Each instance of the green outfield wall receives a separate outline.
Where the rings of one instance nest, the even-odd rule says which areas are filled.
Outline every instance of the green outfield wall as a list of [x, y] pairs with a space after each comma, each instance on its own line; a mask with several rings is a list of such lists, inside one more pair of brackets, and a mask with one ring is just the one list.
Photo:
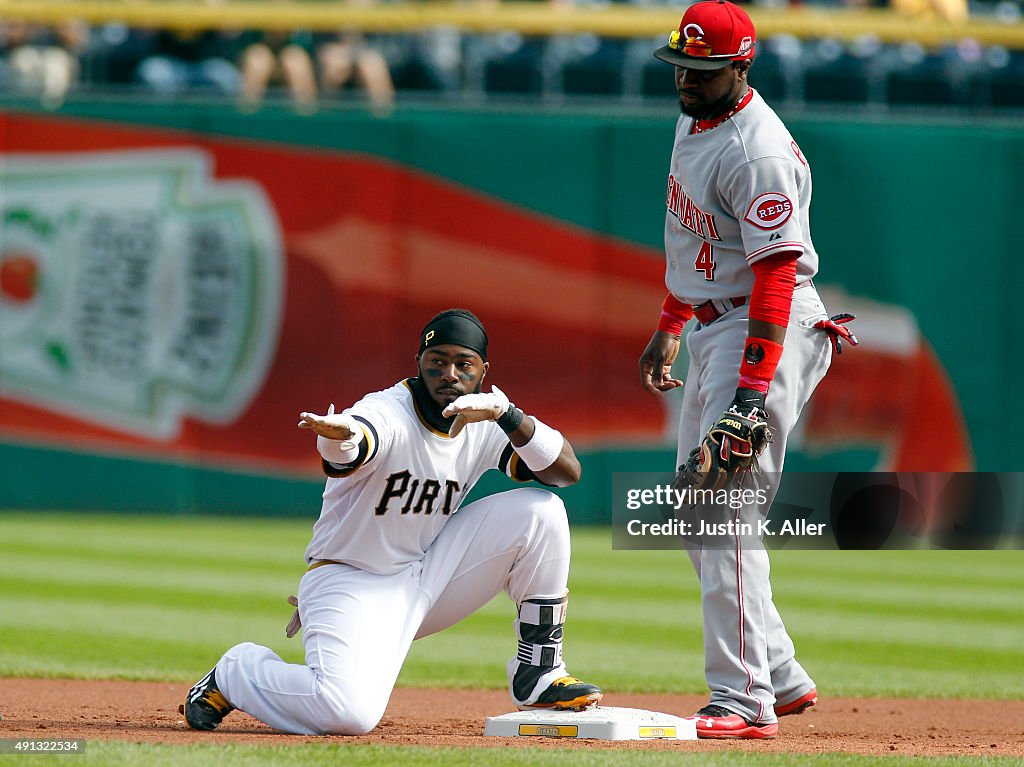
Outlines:
[[[907, 417], [912, 400], [925, 395], [914, 387], [915, 373], [903, 371], [910, 384], [887, 388], [886, 365], [900, 365], [887, 343], [887, 316], [899, 317], [907, 348], [930, 347], [961, 419], [973, 467], [989, 471], [1020, 471], [1024, 460], [1005, 449], [1007, 435], [1024, 431], [1024, 410], [1013, 406], [1013, 383], [1024, 377], [1024, 359], [1017, 352], [1019, 288], [1024, 282], [1024, 256], [1019, 221], [1024, 205], [1024, 121], [946, 120], [929, 117], [800, 114], [783, 115], [815, 175], [811, 230], [822, 261], [818, 284], [849, 300], [864, 317], [863, 346], [839, 361], [828, 402], [841, 402], [842, 366], [849, 359], [875, 360], [868, 397], [875, 430], [849, 441], [842, 426], [812, 437], [790, 464], [798, 469], [864, 470], [879, 466], [896, 435], [907, 441], [928, 415]], [[284, 148], [377, 162], [500, 207], [597, 243], [588, 258], [588, 279], [600, 279], [600, 254], [624, 247], [653, 278], [652, 294], [658, 293], [666, 168], [676, 117], [672, 105], [641, 110], [474, 110], [402, 108], [384, 119], [355, 109], [330, 109], [305, 117], [272, 107], [250, 115], [212, 104], [162, 104], [109, 101], [73, 101], [56, 114], [41, 114], [19, 104], [0, 111], [0, 150], [12, 157], [38, 155], [45, 145], [19, 142], [21, 116], [44, 122], [83, 121], [111, 130], [96, 146], [117, 150], [117, 131], [144, 131], [176, 141], [227, 142], [241, 153]], [[255, 462], [180, 450], [164, 460], [156, 442], [140, 453], [106, 443], [100, 433], [69, 446], [56, 434], [26, 426], [36, 413], [16, 397], [0, 400], [0, 506], [315, 514], [320, 484], [314, 473], [271, 461]], [[583, 442], [586, 481], [564, 494], [582, 522], [607, 519], [609, 472], [662, 468], [672, 461], [669, 415], [649, 418], [624, 452], [612, 432], [588, 431]], [[599, 354], [608, 323], [599, 300], [589, 306], [587, 378], [609, 377]], [[640, 409], [646, 396], [637, 385], [632, 395], [599, 387], [587, 395], [627, 419], [633, 395]], [[616, 369], [634, 365], [645, 339], [634, 331], [617, 335]], [[323, 188], [304, 187], [302, 178], [290, 179], [287, 194], [296, 208], [322, 206]], [[471, 225], [500, 239], [485, 217]], [[931, 435], [932, 451], [941, 453], [944, 444]], [[9, 391], [0, 367], [0, 398]], [[543, 385], [544, 372], [523, 374]], [[401, 215], [386, 226], [401, 230]], [[600, 295], [614, 302], [613, 286]], [[900, 411], [887, 427], [886, 412]], [[63, 419], [76, 417], [49, 405]], [[543, 257], [560, 267], [557, 254]]]

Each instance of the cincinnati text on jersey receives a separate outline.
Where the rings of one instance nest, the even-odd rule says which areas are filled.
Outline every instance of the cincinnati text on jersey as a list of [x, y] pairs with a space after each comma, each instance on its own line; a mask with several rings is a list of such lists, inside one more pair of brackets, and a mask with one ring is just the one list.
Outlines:
[[713, 215], [700, 210], [684, 192], [679, 182], [670, 174], [668, 181], [667, 198], [667, 206], [683, 227], [706, 240], [721, 240], [716, 228]]

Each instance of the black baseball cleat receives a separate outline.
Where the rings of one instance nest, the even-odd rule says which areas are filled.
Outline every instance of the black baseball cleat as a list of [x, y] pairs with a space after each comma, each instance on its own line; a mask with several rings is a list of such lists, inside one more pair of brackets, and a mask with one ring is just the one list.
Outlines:
[[548, 709], [582, 711], [598, 704], [603, 697], [603, 693], [597, 686], [585, 683], [573, 676], [566, 676], [554, 681], [538, 698], [533, 704], [519, 706], [524, 709]]
[[184, 714], [186, 722], [192, 729], [208, 731], [216, 729], [226, 715], [235, 709], [219, 690], [216, 685], [215, 668], [195, 684], [190, 690], [183, 705], [179, 707], [179, 712]]

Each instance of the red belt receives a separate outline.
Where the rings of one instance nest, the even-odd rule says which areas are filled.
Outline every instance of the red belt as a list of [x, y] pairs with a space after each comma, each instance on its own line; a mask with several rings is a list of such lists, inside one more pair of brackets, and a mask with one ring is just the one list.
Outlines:
[[694, 314], [696, 318], [702, 325], [706, 325], [716, 320], [732, 309], [737, 308], [746, 304], [749, 298], [745, 297], [740, 297], [721, 299], [713, 299], [699, 305], [693, 306]]

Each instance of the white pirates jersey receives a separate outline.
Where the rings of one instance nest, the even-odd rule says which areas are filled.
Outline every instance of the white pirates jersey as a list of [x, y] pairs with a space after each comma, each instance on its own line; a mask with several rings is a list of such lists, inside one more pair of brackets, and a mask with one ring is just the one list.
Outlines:
[[529, 473], [512, 448], [507, 435], [492, 421], [469, 423], [455, 439], [431, 427], [420, 414], [407, 380], [385, 390], [369, 394], [344, 412], [358, 420], [364, 435], [357, 459], [345, 466], [323, 462], [327, 478], [321, 513], [313, 529], [313, 537], [306, 550], [306, 561], [327, 560], [346, 563], [375, 574], [393, 574], [421, 558], [483, 472], [496, 468], [517, 479], [526, 479]]
[[817, 272], [818, 258], [809, 235], [810, 169], [796, 142], [775, 112], [754, 92], [750, 102], [728, 120], [711, 129], [694, 135], [694, 119], [682, 114], [677, 123], [668, 182], [665, 235], [667, 288], [682, 302], [698, 305], [709, 300], [750, 296], [755, 276], [749, 266], [762, 258], [786, 251], [801, 253], [797, 263], [797, 282], [807, 281]]

